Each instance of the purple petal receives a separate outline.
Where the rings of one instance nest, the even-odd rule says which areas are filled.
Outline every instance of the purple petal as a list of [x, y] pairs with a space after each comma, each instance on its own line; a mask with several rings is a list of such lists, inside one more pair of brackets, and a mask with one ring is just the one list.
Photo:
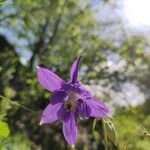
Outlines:
[[70, 74], [71, 82], [73, 83], [77, 82], [77, 80], [79, 65], [80, 61], [83, 55], [82, 55], [74, 61], [71, 67]]
[[69, 120], [68, 118], [67, 120], [63, 122], [63, 133], [65, 138], [69, 145], [74, 145], [76, 141], [77, 135], [77, 126], [76, 122], [75, 113], [74, 112], [70, 112], [69, 116]]
[[85, 103], [91, 108], [91, 112], [90, 116], [92, 117], [101, 118], [107, 117], [107, 114], [109, 111], [105, 104], [105, 103], [102, 102], [91, 98], [92, 99], [89, 99], [85, 100]]
[[79, 116], [83, 119], [88, 119], [89, 118], [91, 113], [91, 109], [86, 103], [81, 100], [78, 100], [78, 110]]
[[50, 91], [56, 91], [60, 90], [61, 86], [66, 83], [65, 82], [64, 80], [63, 80], [55, 74], [49, 70], [41, 67], [39, 65], [37, 68], [37, 77], [40, 84], [46, 89]]
[[53, 92], [51, 98], [51, 104], [62, 103], [64, 100], [67, 94], [65, 93], [67, 92], [61, 91], [55, 91], [57, 92]]
[[70, 111], [65, 110], [64, 105], [65, 104], [63, 104], [57, 113], [58, 118], [62, 121], [63, 121], [63, 122], [68, 120], [70, 117]]
[[41, 120], [41, 124], [51, 123], [57, 120], [58, 120], [58, 116], [57, 113], [61, 107], [62, 105], [62, 103], [58, 103], [54, 105], [52, 105], [51, 103], [47, 105], [47, 106], [44, 110], [42, 114]]
[[91, 92], [84, 86], [84, 83], [83, 85], [80, 81], [78, 84], [78, 88], [79, 88], [81, 92], [79, 93], [84, 97], [86, 97], [86, 99], [89, 98], [93, 97], [92, 96]]

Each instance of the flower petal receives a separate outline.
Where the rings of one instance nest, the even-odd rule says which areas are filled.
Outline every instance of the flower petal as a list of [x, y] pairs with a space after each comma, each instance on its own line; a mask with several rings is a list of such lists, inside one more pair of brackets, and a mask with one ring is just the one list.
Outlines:
[[63, 122], [68, 120], [70, 117], [70, 111], [68, 111], [64, 108], [64, 104], [63, 104], [57, 113], [58, 118]]
[[89, 98], [93, 97], [92, 96], [91, 92], [83, 85], [85, 84], [83, 84], [79, 81], [78, 85], [78, 89], [80, 89], [80, 94], [84, 97], [86, 97], [86, 99]]
[[55, 74], [49, 70], [41, 67], [39, 65], [37, 68], [37, 77], [40, 84], [46, 89], [50, 91], [56, 91], [60, 89], [61, 87], [65, 82], [64, 80], [63, 80]]
[[84, 102], [80, 99], [76, 102], [78, 102], [78, 110], [79, 116], [83, 119], [88, 119], [90, 116], [91, 112], [91, 108]]
[[73, 146], [75, 144], [77, 136], [77, 127], [75, 113], [73, 112], [71, 112], [67, 115], [69, 115], [69, 119], [65, 120], [63, 123], [63, 133], [65, 138], [68, 143], [68, 144]]
[[65, 97], [67, 96], [66, 92], [62, 91], [55, 91], [57, 92], [53, 92], [51, 98], [51, 104], [61, 103], [64, 102]]
[[91, 112], [90, 116], [92, 117], [101, 118], [107, 117], [107, 114], [109, 111], [104, 102], [99, 101], [92, 98], [90, 99], [85, 100], [85, 103], [91, 108]]
[[47, 106], [44, 110], [42, 114], [41, 120], [41, 124], [51, 123], [57, 120], [58, 120], [58, 116], [57, 113], [61, 107], [62, 105], [62, 103], [58, 103], [54, 105], [52, 105], [51, 103], [47, 105]]
[[77, 78], [78, 74], [79, 64], [81, 59], [84, 54], [81, 55], [81, 56], [74, 61], [72, 65], [70, 70], [70, 74], [71, 82], [73, 83], [77, 82]]

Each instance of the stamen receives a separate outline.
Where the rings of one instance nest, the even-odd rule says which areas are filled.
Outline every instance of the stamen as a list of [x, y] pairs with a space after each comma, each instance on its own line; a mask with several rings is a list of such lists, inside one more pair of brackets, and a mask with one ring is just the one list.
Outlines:
[[73, 106], [70, 101], [66, 101], [64, 104], [64, 108], [67, 110], [71, 111], [73, 108]]
[[64, 104], [64, 108], [69, 111], [70, 111], [74, 110], [76, 106], [77, 96], [74, 92], [70, 91], [68, 93], [68, 97], [65, 103]]

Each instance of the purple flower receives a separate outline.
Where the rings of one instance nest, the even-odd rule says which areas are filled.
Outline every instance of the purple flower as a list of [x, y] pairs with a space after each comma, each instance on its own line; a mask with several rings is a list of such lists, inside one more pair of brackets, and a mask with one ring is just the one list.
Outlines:
[[76, 141], [77, 135], [77, 116], [79, 115], [81, 118], [86, 119], [90, 117], [102, 118], [107, 117], [108, 109], [103, 102], [99, 101], [92, 97], [92, 94], [86, 89], [82, 83], [77, 80], [79, 65], [81, 59], [83, 55], [82, 54], [79, 58], [74, 61], [71, 67], [70, 74], [70, 78], [71, 78], [69, 82], [66, 82], [55, 74], [49, 70], [41, 67], [39, 65], [37, 68], [37, 77], [40, 84], [47, 90], [52, 92], [51, 100], [47, 107], [44, 110], [42, 114], [40, 125], [42, 124], [53, 123], [54, 121], [61, 120], [63, 123], [63, 133], [66, 140], [70, 145], [74, 145]]

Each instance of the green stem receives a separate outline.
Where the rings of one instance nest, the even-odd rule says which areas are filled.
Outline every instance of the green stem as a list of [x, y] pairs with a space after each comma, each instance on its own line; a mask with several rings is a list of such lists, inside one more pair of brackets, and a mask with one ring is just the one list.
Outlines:
[[104, 139], [105, 145], [104, 143], [105, 150], [108, 150], [108, 144], [107, 137], [107, 133], [105, 124], [105, 120], [103, 119], [102, 119], [102, 125], [104, 137]]
[[8, 101], [12, 104], [20, 107], [28, 111], [35, 113], [37, 113], [37, 112], [30, 109], [12, 100], [4, 96], [0, 95], [0, 98], [4, 99]]
[[148, 133], [142, 134], [144, 133], [140, 134], [136, 134], [128, 138], [124, 143], [125, 144], [122, 144], [121, 148], [123, 149], [121, 150], [126, 150], [128, 145], [129, 145], [129, 144], [134, 142], [134, 140], [137, 140], [135, 139], [141, 136], [146, 137], [146, 136], [150, 136], [150, 133], [146, 132]]

